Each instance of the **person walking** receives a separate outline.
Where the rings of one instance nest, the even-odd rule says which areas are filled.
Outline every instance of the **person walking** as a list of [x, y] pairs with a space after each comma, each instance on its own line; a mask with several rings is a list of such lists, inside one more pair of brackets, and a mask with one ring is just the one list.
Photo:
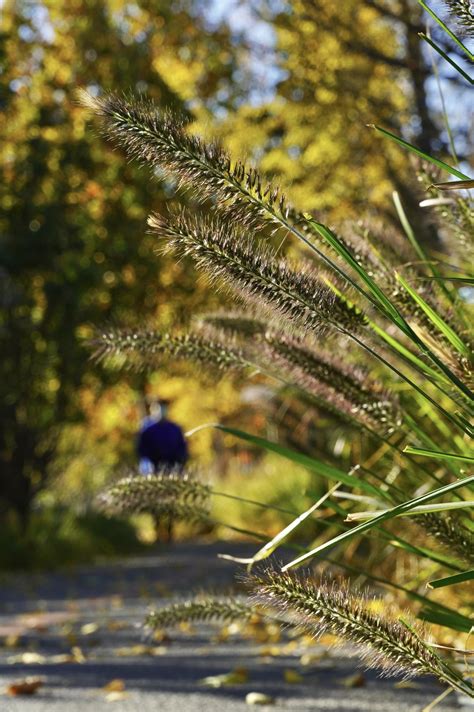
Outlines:
[[[168, 410], [170, 401], [163, 399], [157, 399], [146, 404], [147, 413], [143, 421], [138, 435], [137, 448], [140, 473], [145, 476], [164, 471], [172, 471], [177, 474], [182, 471], [188, 459], [188, 450], [184, 434], [180, 426], [168, 418]], [[169, 544], [172, 540], [172, 518], [169, 517], [167, 528], [167, 540]], [[155, 518], [155, 524], [157, 539], [161, 538], [162, 522]]]

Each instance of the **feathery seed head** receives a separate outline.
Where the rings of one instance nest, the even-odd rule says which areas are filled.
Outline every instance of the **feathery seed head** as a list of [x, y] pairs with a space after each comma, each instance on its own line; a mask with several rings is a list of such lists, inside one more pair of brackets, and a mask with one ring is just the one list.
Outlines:
[[161, 216], [153, 215], [148, 221], [153, 230], [167, 240], [167, 245], [182, 254], [191, 256], [199, 268], [205, 270], [212, 279], [221, 278], [224, 283], [245, 299], [257, 300], [260, 305], [272, 309], [276, 309], [292, 323], [304, 332], [331, 326], [337, 329], [358, 330], [365, 324], [366, 317], [356, 308], [351, 306], [318, 280], [315, 275], [304, 269], [293, 271], [285, 261], [278, 261], [266, 250], [257, 248], [254, 241], [242, 235], [225, 220], [198, 216], [187, 216], [182, 212], [165, 220]]
[[177, 518], [192, 521], [207, 521], [209, 517], [210, 488], [189, 474], [183, 475], [171, 469], [148, 477], [136, 476], [130, 476], [122, 479], [114, 484], [99, 497], [99, 505], [109, 514], [124, 515], [143, 513], [149, 513], [156, 516], [167, 515]]
[[444, 515], [440, 513], [429, 513], [416, 518], [416, 523], [425, 529], [427, 533], [441, 543], [445, 548], [447, 552], [453, 552], [463, 560], [472, 566], [474, 563], [474, 534], [463, 526], [453, 515]]
[[377, 431], [392, 432], [400, 423], [398, 402], [377, 384], [369, 379], [366, 373], [361, 369], [349, 366], [332, 354], [320, 350], [283, 335], [267, 332], [265, 338], [268, 363], [277, 364], [310, 394], [323, 401], [329, 409], [356, 420]]
[[234, 164], [221, 146], [214, 142], [207, 143], [185, 131], [182, 121], [171, 113], [160, 111], [152, 102], [139, 98], [109, 94], [93, 97], [82, 90], [79, 100], [103, 120], [106, 134], [125, 148], [128, 154], [154, 169], [158, 167], [170, 176], [178, 180], [181, 186], [191, 189], [199, 202], [208, 199], [219, 202], [219, 210], [228, 212], [248, 225], [275, 219], [278, 225], [280, 219], [286, 219], [290, 211], [285, 198], [279, 189], [263, 182], [258, 172], [240, 161]]
[[219, 621], [223, 622], [244, 621], [250, 619], [254, 613], [253, 609], [248, 603], [236, 598], [210, 597], [200, 597], [156, 609], [150, 612], [145, 621], [145, 627], [152, 629], [175, 625], [184, 622], [198, 622]]
[[467, 37], [474, 38], [474, 8], [471, 0], [444, 0], [444, 3], [450, 13], [453, 20], [457, 23], [459, 30], [467, 36]]
[[241, 349], [202, 334], [189, 333], [173, 335], [150, 329], [120, 329], [111, 328], [102, 331], [91, 343], [95, 347], [94, 356], [97, 360], [103, 360], [109, 358], [117, 358], [133, 369], [140, 370], [146, 368], [153, 368], [160, 364], [160, 359], [171, 356], [179, 358], [195, 360], [220, 369], [245, 368], [248, 364]]
[[418, 633], [411, 630], [398, 621], [387, 615], [382, 616], [374, 614], [370, 609], [369, 599], [363, 595], [351, 593], [349, 583], [320, 582], [317, 586], [308, 578], [270, 570], [250, 577], [250, 586], [256, 603], [284, 614], [311, 634], [318, 635], [329, 632], [364, 648], [364, 659], [368, 666], [380, 668], [385, 675], [402, 674], [409, 676], [423, 673], [436, 674], [443, 679], [445, 671], [438, 658], [420, 638]]

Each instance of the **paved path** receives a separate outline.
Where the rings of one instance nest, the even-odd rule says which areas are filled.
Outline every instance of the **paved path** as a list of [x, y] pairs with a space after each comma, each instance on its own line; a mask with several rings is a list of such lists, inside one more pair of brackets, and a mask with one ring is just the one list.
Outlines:
[[[302, 667], [301, 657], [305, 650], [286, 637], [277, 641], [248, 639], [243, 633], [230, 628], [216, 641], [217, 628], [199, 626], [192, 630], [170, 631], [170, 639], [147, 641], [139, 625], [151, 604], [161, 605], [174, 598], [198, 591], [202, 586], [219, 592], [233, 586], [234, 566], [216, 557], [218, 551], [244, 555], [251, 550], [246, 545], [226, 544], [181, 544], [156, 554], [59, 573], [8, 577], [0, 582], [0, 678], [0, 712], [174, 712], [248, 712], [251, 708], [244, 702], [248, 692], [266, 693], [275, 699], [274, 705], [259, 708], [276, 712], [305, 710], [343, 712], [419, 712], [442, 691], [432, 679], [417, 680], [409, 687], [397, 688], [394, 680], [381, 680], [372, 673], [364, 673], [363, 687], [348, 687], [346, 678], [358, 672], [356, 656], [350, 649], [325, 651], [319, 646], [310, 646], [313, 663]], [[8, 685], [27, 676], [42, 676], [44, 683], [34, 696], [9, 697], [2, 693]], [[205, 677], [224, 674], [241, 666], [249, 674], [242, 684], [210, 689], [199, 683]], [[452, 693], [437, 708], [441, 712], [474, 711], [474, 707], [464, 706]], [[120, 680], [123, 690], [103, 689], [111, 680]], [[295, 685], [285, 681], [292, 672], [302, 675], [302, 680]]]

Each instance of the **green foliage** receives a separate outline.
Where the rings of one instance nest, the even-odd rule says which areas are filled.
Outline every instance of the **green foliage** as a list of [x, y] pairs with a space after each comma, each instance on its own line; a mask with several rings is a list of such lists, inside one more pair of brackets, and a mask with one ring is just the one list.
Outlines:
[[141, 552], [146, 547], [139, 541], [135, 527], [122, 519], [108, 517], [95, 511], [78, 514], [73, 510], [54, 506], [46, 506], [33, 512], [25, 530], [21, 529], [13, 519], [2, 527], [0, 535], [0, 569], [5, 570], [23, 569], [28, 570], [45, 570], [88, 563], [97, 559]]

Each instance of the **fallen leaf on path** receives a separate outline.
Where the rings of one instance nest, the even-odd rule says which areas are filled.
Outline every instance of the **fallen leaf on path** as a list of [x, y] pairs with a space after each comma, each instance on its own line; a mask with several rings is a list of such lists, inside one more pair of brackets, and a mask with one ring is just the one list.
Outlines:
[[246, 695], [245, 701], [249, 705], [269, 705], [274, 704], [275, 700], [270, 696], [266, 694], [257, 692], [251, 692]]
[[160, 643], [166, 643], [168, 644], [172, 642], [171, 638], [165, 630], [159, 629], [155, 631], [154, 630], [153, 637], [152, 635], [154, 641]]
[[81, 634], [86, 636], [95, 633], [99, 629], [99, 625], [96, 623], [90, 623], [82, 625], [81, 630], [80, 629]]
[[118, 648], [115, 651], [116, 656], [121, 657], [125, 657], [158, 656], [166, 654], [167, 650], [166, 646], [151, 646], [143, 644], [137, 644], [132, 646], [126, 646]]
[[272, 645], [274, 646], [265, 646], [259, 649], [258, 653], [260, 656], [267, 657], [274, 657], [278, 656], [282, 654], [282, 648], [276, 645]]
[[5, 648], [15, 648], [19, 646], [21, 638], [20, 634], [15, 633], [11, 633], [7, 635], [4, 637], [2, 644]]
[[420, 689], [421, 685], [411, 680], [401, 680], [395, 683], [394, 684], [394, 688], [397, 689]]
[[283, 673], [283, 677], [286, 682], [292, 684], [297, 684], [303, 682], [304, 679], [302, 675], [295, 670], [291, 669], [286, 669]]
[[364, 675], [361, 673], [356, 673], [345, 678], [341, 680], [341, 684], [345, 687], [350, 688], [357, 688], [365, 686], [366, 682]]
[[229, 685], [236, 685], [245, 683], [248, 679], [248, 672], [246, 668], [239, 667], [227, 673], [214, 676], [209, 676], [200, 680], [198, 684], [205, 686], [216, 688]]
[[305, 653], [301, 656], [300, 661], [301, 666], [308, 666], [313, 665], [330, 656], [326, 651], [319, 653]]
[[120, 701], [126, 698], [128, 693], [124, 692], [111, 692], [107, 694], [105, 698], [107, 702], [115, 702]]
[[128, 628], [130, 624], [124, 621], [114, 620], [113, 621], [109, 621], [107, 624], [107, 629], [110, 631], [119, 631]]
[[73, 658], [73, 661], [79, 663], [83, 663], [86, 661], [86, 657], [83, 652], [81, 648], [77, 646], [73, 646], [71, 649], [71, 654]]
[[11, 656], [6, 660], [10, 664], [44, 664], [47, 660], [46, 656], [35, 652], [28, 651], [15, 656]]
[[43, 686], [44, 682], [41, 678], [27, 678], [11, 684], [7, 687], [7, 694], [11, 696], [25, 696], [34, 694]]
[[124, 680], [120, 679], [117, 678], [112, 680], [108, 683], [105, 685], [103, 689], [108, 692], [123, 692], [125, 689], [125, 684]]
[[33, 665], [56, 664], [83, 663], [86, 659], [79, 647], [73, 647], [70, 653], [59, 654], [47, 656], [36, 652], [28, 651], [18, 655], [11, 656], [6, 660], [10, 664], [16, 664]]

